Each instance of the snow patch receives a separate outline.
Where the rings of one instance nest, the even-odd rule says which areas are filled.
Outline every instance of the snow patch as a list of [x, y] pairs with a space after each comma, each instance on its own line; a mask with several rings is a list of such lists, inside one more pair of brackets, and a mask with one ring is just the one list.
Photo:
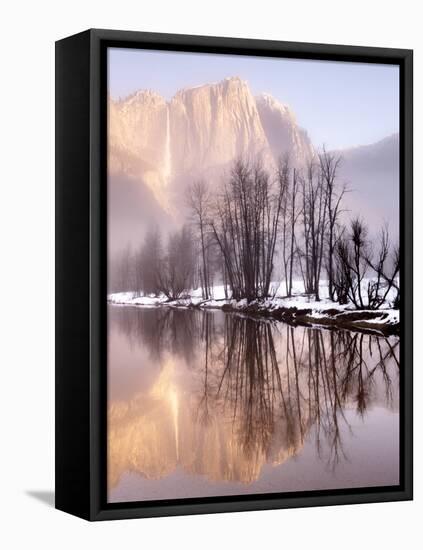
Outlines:
[[[301, 315], [317, 321], [324, 319], [336, 319], [337, 315], [357, 312], [369, 314], [370, 319], [351, 320], [352, 325], [362, 323], [377, 325], [399, 325], [399, 311], [391, 308], [392, 296], [388, 296], [385, 305], [379, 310], [357, 310], [352, 303], [341, 305], [328, 299], [327, 281], [321, 281], [320, 292], [322, 300], [316, 301], [314, 296], [305, 294], [301, 281], [295, 281], [293, 287], [295, 295], [289, 298], [283, 295], [283, 288], [281, 283], [272, 283], [273, 296], [265, 299], [248, 302], [245, 298], [238, 301], [225, 297], [225, 289], [223, 285], [215, 285], [212, 290], [212, 298], [207, 300], [203, 299], [201, 288], [193, 289], [184, 296], [176, 300], [171, 301], [164, 295], [154, 296], [150, 295], [142, 296], [133, 292], [122, 292], [110, 294], [107, 301], [111, 304], [144, 307], [155, 307], [165, 305], [171, 307], [178, 307], [182, 308], [197, 307], [204, 309], [221, 309], [227, 306], [236, 311], [248, 313], [255, 311], [272, 313], [278, 310], [286, 310], [294, 317]], [[364, 280], [363, 284], [368, 284]]]

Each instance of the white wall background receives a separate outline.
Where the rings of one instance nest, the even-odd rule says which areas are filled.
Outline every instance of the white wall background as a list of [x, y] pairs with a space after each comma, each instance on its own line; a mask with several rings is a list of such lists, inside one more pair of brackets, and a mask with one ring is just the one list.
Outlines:
[[[0, 41], [0, 137], [1, 141], [0, 204], [0, 367], [0, 545], [4, 548], [133, 548], [252, 548], [281, 547], [341, 549], [418, 547], [422, 537], [423, 462], [422, 450], [423, 414], [420, 334], [423, 327], [421, 317], [416, 317], [415, 392], [415, 502], [142, 520], [90, 524], [57, 511], [29, 493], [52, 491], [54, 486], [54, 86], [54, 40], [91, 27], [365, 45], [413, 48], [415, 52], [415, 199], [417, 215], [422, 204], [422, 148], [423, 46], [418, 2], [411, 0], [358, 0], [351, 2], [336, 0], [261, 0], [256, 2], [220, 0], [206, 1], [171, 0], [149, 1], [110, 0], [32, 1], [5, 2], [2, 6]], [[416, 215], [416, 281], [422, 278], [419, 248], [423, 236], [422, 216]], [[416, 311], [422, 311], [422, 298], [416, 295]]]

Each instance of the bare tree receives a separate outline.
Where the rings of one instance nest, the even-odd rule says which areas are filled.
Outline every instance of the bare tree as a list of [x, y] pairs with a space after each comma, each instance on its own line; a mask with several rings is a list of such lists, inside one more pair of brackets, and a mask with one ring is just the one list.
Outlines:
[[381, 231], [378, 251], [374, 252], [369, 242], [367, 227], [358, 219], [354, 219], [351, 223], [350, 233], [339, 240], [336, 249], [336, 275], [334, 279], [334, 285], [339, 298], [345, 303], [349, 300], [359, 309], [378, 309], [385, 304], [391, 289], [398, 291], [393, 301], [394, 308], [399, 306], [399, 283], [398, 279], [400, 265], [398, 247], [395, 247], [391, 255], [391, 249], [388, 230], [384, 227]]
[[180, 231], [170, 236], [168, 241], [167, 252], [160, 265], [158, 276], [160, 290], [166, 295], [169, 300], [175, 300], [179, 298], [189, 291], [192, 287], [193, 281], [195, 260], [194, 259], [194, 251], [192, 237], [188, 227], [184, 226]]
[[346, 191], [345, 185], [338, 189], [337, 180], [338, 171], [341, 160], [341, 157], [326, 151], [325, 146], [319, 156], [320, 173], [325, 196], [325, 202], [327, 210], [327, 260], [328, 288], [329, 298], [335, 301], [334, 268], [334, 255], [336, 243], [336, 230], [341, 211], [340, 207], [342, 199]]
[[349, 299], [357, 308], [363, 309], [369, 305], [365, 303], [364, 296], [363, 281], [367, 272], [368, 264], [365, 258], [369, 255], [369, 249], [367, 239], [367, 228], [361, 220], [357, 218], [351, 221], [350, 232], [347, 236], [338, 242], [337, 250], [338, 262], [342, 273], [341, 277], [344, 287], [340, 290], [341, 294], [347, 293]]
[[194, 223], [197, 228], [199, 234], [201, 251], [201, 261], [200, 276], [203, 292], [203, 298], [207, 299], [211, 297], [211, 284], [209, 272], [209, 237], [207, 233], [210, 207], [210, 195], [206, 184], [204, 180], [198, 180], [191, 185], [188, 189], [187, 196], [187, 201], [194, 218]]
[[133, 263], [134, 277], [134, 281], [135, 285], [134, 290], [137, 296], [141, 296], [144, 291], [143, 276], [143, 267], [142, 248], [139, 248], [134, 254], [132, 258]]
[[301, 212], [297, 205], [298, 183], [298, 174], [296, 169], [294, 167], [289, 196], [290, 198], [290, 243], [289, 266], [289, 275], [287, 289], [287, 295], [291, 297], [293, 288], [293, 270], [295, 258], [295, 234], [297, 222]]
[[399, 280], [398, 280], [400, 265], [399, 247], [395, 246], [391, 255], [391, 247], [388, 227], [385, 227], [381, 229], [379, 249], [375, 259], [371, 253], [367, 254], [365, 259], [368, 264], [375, 273], [375, 280], [369, 282], [369, 286], [368, 290], [369, 296], [369, 302], [374, 304], [375, 308], [379, 307], [384, 304], [391, 290], [395, 288], [396, 295], [393, 301], [393, 306], [399, 308]]
[[301, 255], [304, 261], [305, 266], [301, 268], [304, 280], [305, 292], [311, 294], [315, 294], [316, 300], [320, 300], [319, 290], [324, 248], [324, 241], [326, 225], [327, 205], [327, 195], [324, 191], [322, 176], [319, 169], [314, 160], [311, 160], [307, 165], [305, 177], [301, 177], [303, 202], [302, 211], [303, 239], [303, 249]]
[[127, 245], [125, 249], [122, 251], [117, 263], [118, 267], [117, 274], [117, 280], [116, 287], [121, 291], [132, 292], [136, 292], [136, 284], [135, 267], [134, 254], [132, 249], [130, 245]]
[[285, 287], [287, 296], [291, 296], [293, 287], [293, 276], [296, 251], [296, 236], [295, 234], [297, 222], [301, 212], [297, 198], [299, 184], [298, 171], [295, 167], [290, 173], [287, 157], [285, 160], [280, 162], [278, 174], [279, 178], [285, 179], [286, 191], [284, 195], [281, 212], [281, 227], [282, 253], [283, 264], [285, 280]]
[[283, 199], [287, 188], [287, 168], [279, 171], [277, 179], [273, 182], [258, 160], [252, 164], [239, 159], [234, 164], [229, 178], [223, 182], [220, 194], [214, 204], [210, 223], [214, 238], [224, 259], [225, 273], [234, 299], [245, 298], [249, 301], [268, 295], [274, 264], [274, 259]]
[[349, 250], [347, 241], [345, 237], [346, 228], [344, 226], [338, 234], [334, 253], [333, 274], [333, 282], [334, 288], [338, 302], [342, 305], [347, 304], [349, 299], [349, 269], [347, 269], [349, 261]]
[[162, 247], [161, 236], [158, 228], [152, 228], [146, 235], [140, 254], [138, 264], [141, 271], [142, 287], [145, 294], [152, 294], [157, 295], [160, 291], [159, 277], [162, 259]]

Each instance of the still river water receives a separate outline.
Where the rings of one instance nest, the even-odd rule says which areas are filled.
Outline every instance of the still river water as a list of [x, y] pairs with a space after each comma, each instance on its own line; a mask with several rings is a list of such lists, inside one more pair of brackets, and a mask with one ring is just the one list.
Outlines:
[[260, 321], [219, 311], [163, 308], [142, 308], [109, 306], [108, 373], [108, 502], [118, 502], [392, 485], [399, 484], [399, 338], [386, 338], [345, 331], [332, 331], [316, 328], [291, 327], [285, 324]]

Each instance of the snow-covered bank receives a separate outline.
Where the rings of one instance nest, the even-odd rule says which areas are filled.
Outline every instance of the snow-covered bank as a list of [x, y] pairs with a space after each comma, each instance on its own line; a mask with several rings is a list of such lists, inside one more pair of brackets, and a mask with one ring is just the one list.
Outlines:
[[[200, 289], [192, 291], [186, 296], [177, 300], [170, 301], [163, 295], [157, 297], [151, 296], [139, 296], [131, 292], [114, 293], [108, 296], [108, 303], [116, 305], [146, 307], [157, 307], [161, 306], [187, 308], [221, 309], [230, 312], [237, 312], [255, 316], [266, 317], [294, 324], [345, 328], [385, 334], [399, 334], [400, 323], [398, 310], [389, 308], [389, 301], [384, 309], [376, 310], [357, 310], [352, 304], [342, 305], [333, 302], [326, 298], [316, 301], [314, 297], [302, 294], [298, 294], [290, 298], [281, 296], [279, 292], [275, 292], [275, 297], [260, 300], [256, 300], [248, 303], [246, 299], [237, 301], [225, 298], [223, 286], [213, 288], [213, 298], [208, 300], [202, 298]], [[322, 295], [324, 295], [324, 287], [322, 287]]]

